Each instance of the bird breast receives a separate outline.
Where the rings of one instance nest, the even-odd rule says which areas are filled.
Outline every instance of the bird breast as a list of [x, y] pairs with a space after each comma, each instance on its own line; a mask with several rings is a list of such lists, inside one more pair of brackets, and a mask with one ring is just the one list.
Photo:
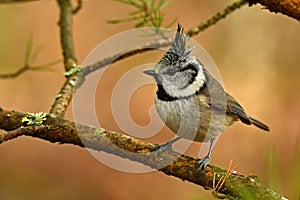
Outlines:
[[208, 141], [212, 138], [217, 138], [219, 134], [223, 132], [224, 128], [230, 125], [232, 121], [229, 116], [224, 113], [217, 112], [213, 112], [209, 104], [209, 100], [206, 96], [199, 94], [201, 95], [195, 95], [188, 98], [184, 98], [170, 101], [164, 101], [156, 98], [156, 109], [159, 115], [162, 120], [174, 133], [183, 138], [199, 142], [203, 142]]

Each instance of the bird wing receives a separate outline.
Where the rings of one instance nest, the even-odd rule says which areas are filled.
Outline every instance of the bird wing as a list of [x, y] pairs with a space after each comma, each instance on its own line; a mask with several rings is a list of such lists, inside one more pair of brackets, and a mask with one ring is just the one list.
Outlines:
[[245, 110], [243, 108], [236, 100], [236, 99], [229, 94], [225, 92], [223, 88], [220, 83], [216, 80], [204, 69], [204, 75], [205, 73], [207, 83], [205, 88], [201, 91], [208, 99], [208, 105], [210, 105], [212, 110], [225, 113], [225, 112], [228, 114], [237, 116], [242, 122], [248, 125], [252, 124], [263, 130], [268, 131], [270, 131], [269, 127], [263, 123], [256, 119], [246, 114]]
[[228, 113], [237, 115], [240, 120], [244, 123], [249, 125], [252, 124], [261, 129], [266, 131], [270, 131], [269, 127], [265, 124], [258, 120], [246, 114], [244, 110], [241, 106], [231, 95], [227, 94], [227, 105]]
[[232, 96], [227, 93], [226, 92], [227, 100], [227, 113], [237, 115], [238, 118], [244, 123], [249, 125], [251, 124], [251, 120], [247, 114], [246, 114], [244, 109], [242, 107]]

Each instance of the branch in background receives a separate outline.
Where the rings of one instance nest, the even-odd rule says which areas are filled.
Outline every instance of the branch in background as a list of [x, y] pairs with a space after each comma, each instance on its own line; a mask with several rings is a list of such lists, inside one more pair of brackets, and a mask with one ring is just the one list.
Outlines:
[[115, 55], [105, 58], [102, 60], [98, 61], [91, 65], [89, 65], [82, 69], [82, 75], [85, 76], [86, 76], [91, 73], [108, 65], [137, 54], [142, 53], [153, 50], [157, 50], [157, 49], [162, 47], [166, 47], [172, 44], [173, 42], [174, 41], [170, 39], [168, 40], [162, 40], [151, 43], [145, 44], [146, 45], [136, 46], [133, 50], [125, 51], [127, 52], [116, 53]]
[[29, 70], [29, 66], [25, 66], [27, 65], [24, 66], [15, 72], [6, 74], [1, 74], [0, 77], [1, 79], [10, 78], [14, 78], [20, 75]]
[[300, 0], [245, 0], [250, 3], [248, 4], [250, 5], [259, 3], [267, 8], [269, 11], [277, 13], [281, 13], [288, 16], [293, 18], [299, 21], [300, 19]]
[[199, 32], [203, 31], [209, 27], [215, 24], [221, 20], [222, 19], [223, 19], [230, 14], [241, 7], [242, 6], [246, 4], [247, 2], [243, 0], [238, 0], [240, 1], [235, 2], [231, 5], [230, 5], [223, 10], [224, 11], [219, 12], [207, 20], [208, 21], [203, 22], [196, 27], [196, 28], [191, 29], [187, 32], [187, 36], [188, 35], [191, 37], [198, 34]]
[[[158, 48], [165, 47], [171, 45], [170, 41], [161, 40], [157, 42], [143, 45], [136, 47], [133, 50], [119, 53], [117, 53], [114, 55], [106, 58], [91, 65], [87, 66], [83, 70], [83, 77], [91, 73], [96, 70], [100, 69], [108, 65], [128, 57], [141, 53], [148, 51], [155, 50]], [[191, 37], [196, 35], [210, 27], [226, 17], [227, 16], [232, 13], [236, 10], [240, 8], [248, 2], [252, 4], [259, 1], [264, 1], [262, 0], [240, 0], [235, 2], [231, 5], [227, 6], [223, 11], [219, 12], [210, 18], [206, 21], [199, 24], [198, 26], [187, 31], [187, 35]], [[292, 2], [289, 4], [282, 5], [278, 3], [276, 5], [279, 10], [294, 13], [300, 12], [300, 1], [298, 0], [293, 1], [294, 5], [295, 6], [291, 6]], [[272, 3], [273, 1], [282, 2], [274, 0], [264, 0], [269, 5], [273, 5]]]
[[[160, 154], [160, 160], [155, 155], [156, 145], [136, 139], [126, 135], [103, 129], [75, 123], [62, 118], [51, 115], [47, 115], [47, 119], [43, 121], [43, 126], [24, 126], [22, 120], [27, 114], [14, 111], [7, 111], [0, 108], [0, 129], [9, 131], [3, 135], [0, 135], [0, 144], [10, 139], [25, 135], [43, 139], [51, 142], [66, 143], [101, 151], [122, 157], [135, 162], [141, 163], [155, 169], [158, 169], [164, 173], [196, 184], [208, 189], [214, 189], [213, 192], [219, 191], [219, 195], [228, 199], [283, 199], [283, 197], [269, 189], [259, 182], [256, 176], [251, 176], [245, 177], [231, 172], [234, 170], [224, 170], [214, 166], [210, 165], [204, 170], [199, 172], [197, 165], [197, 159], [177, 153], [173, 151], [167, 151]], [[216, 190], [216, 183], [221, 183]], [[167, 163], [171, 163], [162, 168]], [[169, 162], [173, 160], [177, 160], [174, 162]], [[225, 177], [226, 181], [223, 181]]]
[[30, 63], [33, 63], [34, 62], [42, 50], [43, 48], [43, 46], [39, 44], [34, 48], [33, 46], [34, 40], [33, 34], [30, 34], [27, 40], [25, 52], [24, 62], [23, 67], [18, 70], [17, 71], [12, 73], [2, 74], [0, 75], [0, 79], [9, 78], [14, 78], [26, 72], [27, 71], [33, 71], [44, 70], [61, 62], [61, 60], [58, 60], [43, 64], [37, 65], [35, 66]]
[[0, 74], [0, 79], [4, 79], [15, 78], [19, 76], [27, 71], [50, 71], [51, 69], [48, 70], [48, 68], [60, 63], [61, 63], [62, 60], [60, 58], [59, 60], [53, 61], [45, 64], [41, 64], [36, 66], [30, 66], [26, 65], [21, 68], [15, 72], [11, 73], [4, 74]]
[[[108, 57], [93, 64], [85, 67], [82, 71], [83, 76], [85, 76], [91, 73], [108, 65], [137, 54], [142, 53], [147, 51], [156, 50], [159, 48], [166, 47], [172, 44], [173, 40], [164, 40], [166, 39], [155, 42], [146, 44], [140, 46], [136, 46], [133, 50], [125, 51], [127, 52], [116, 53], [115, 55]], [[210, 18], [205, 22], [202, 23], [195, 28], [193, 28], [187, 31], [187, 36], [188, 34], [191, 38], [192, 37], [205, 30], [218, 22], [246, 3], [246, 2], [242, 0], [234, 3], [226, 8], [221, 12], [218, 13]]]

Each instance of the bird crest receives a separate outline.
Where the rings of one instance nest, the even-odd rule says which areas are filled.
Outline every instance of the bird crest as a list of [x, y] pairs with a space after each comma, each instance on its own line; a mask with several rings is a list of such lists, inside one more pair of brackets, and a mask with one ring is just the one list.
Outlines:
[[184, 34], [184, 30], [182, 26], [179, 24], [178, 23], [177, 31], [175, 37], [175, 39], [169, 50], [167, 52], [159, 62], [159, 63], [166, 64], [170, 64], [174, 62], [175, 61], [184, 61], [189, 54], [191, 53], [192, 49], [187, 48], [186, 43], [188, 38], [189, 37]]

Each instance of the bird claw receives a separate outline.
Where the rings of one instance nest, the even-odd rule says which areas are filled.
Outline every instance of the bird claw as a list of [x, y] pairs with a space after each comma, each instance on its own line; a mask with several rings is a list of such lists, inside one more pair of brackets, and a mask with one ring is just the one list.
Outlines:
[[155, 147], [155, 152], [156, 150], [155, 155], [156, 157], [160, 155], [163, 151], [170, 150], [172, 150], [172, 145], [181, 138], [179, 137], [177, 137], [164, 144], [158, 145]]
[[161, 153], [165, 151], [173, 149], [172, 148], [172, 144], [168, 143], [165, 144], [159, 145], [158, 144], [155, 148], [155, 156], [158, 157]]
[[210, 161], [210, 157], [206, 156], [208, 157], [205, 157], [205, 158], [198, 161], [197, 162], [198, 167], [198, 171], [200, 171], [204, 170], [209, 163]]

